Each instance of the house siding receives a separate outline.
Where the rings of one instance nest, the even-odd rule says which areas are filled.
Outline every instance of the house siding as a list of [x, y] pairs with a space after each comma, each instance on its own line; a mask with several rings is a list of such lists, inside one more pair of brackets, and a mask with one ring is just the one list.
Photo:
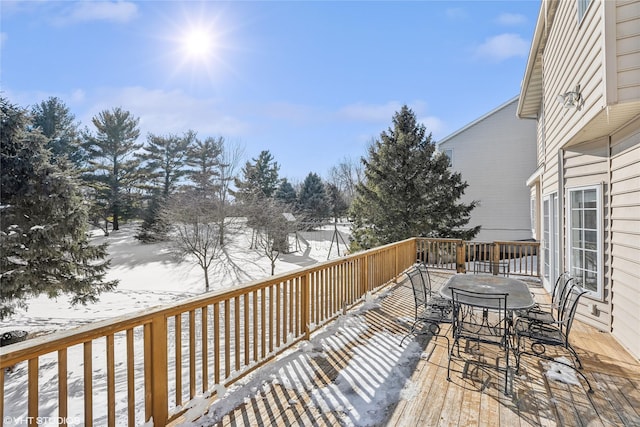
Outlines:
[[[601, 263], [605, 263], [609, 256], [608, 250], [609, 246], [607, 238], [609, 234], [607, 229], [608, 219], [608, 173], [609, 164], [608, 145], [608, 138], [601, 138], [594, 141], [573, 146], [565, 150], [563, 167], [564, 171], [565, 206], [567, 206], [567, 190], [578, 187], [602, 185], [601, 204], [603, 215], [601, 227], [604, 238], [602, 243]], [[577, 316], [582, 321], [602, 330], [609, 331], [611, 320], [609, 277], [607, 270], [603, 268], [601, 281], [602, 289], [602, 298], [591, 297], [588, 293], [581, 300]], [[566, 222], [562, 225], [566, 228], [564, 235], [567, 236]], [[569, 214], [565, 213], [564, 218]]]
[[616, 10], [615, 14], [616, 22], [616, 41], [617, 91], [617, 102], [637, 101], [640, 96], [640, 3], [636, 1], [618, 1], [616, 4]]
[[[640, 357], [640, 0], [592, 0], [581, 21], [577, 20], [577, 1], [543, 0], [522, 87], [518, 115], [523, 118], [536, 118], [538, 122], [537, 160], [542, 172], [536, 181], [531, 180], [529, 185], [541, 188], [536, 200], [539, 207], [543, 198], [557, 191], [559, 197], [561, 246], [560, 265], [567, 266], [567, 197], [571, 188], [598, 186], [601, 198], [600, 273], [602, 293], [582, 298], [578, 313], [579, 319], [613, 335], [636, 357]], [[564, 108], [557, 95], [574, 90], [578, 84], [583, 101], [579, 108]]]
[[635, 355], [640, 355], [640, 158], [640, 118], [624, 129], [611, 137], [611, 176], [610, 180], [611, 206], [611, 272], [611, 296], [612, 334]]
[[[544, 56], [544, 63], [545, 135], [548, 143], [546, 152], [555, 152], [577, 135], [579, 130], [606, 107], [604, 79], [605, 75], [603, 1], [593, 0], [581, 23], [577, 22], [577, 1], [559, 1], [556, 17], [550, 32]], [[579, 84], [584, 103], [580, 109], [565, 109], [556, 99], [559, 94], [574, 90]]]
[[[452, 170], [462, 174], [462, 179], [469, 184], [461, 200], [466, 203], [476, 200], [480, 204], [472, 211], [469, 227], [480, 225], [482, 229], [475, 240], [480, 241], [511, 240], [523, 240], [532, 238], [530, 215], [530, 201], [529, 190], [526, 185], [526, 179], [536, 168], [536, 122], [531, 120], [518, 120], [516, 116], [517, 98], [500, 108], [441, 141], [438, 145], [440, 152], [451, 148], [453, 152]], [[500, 167], [494, 167], [498, 163]]]

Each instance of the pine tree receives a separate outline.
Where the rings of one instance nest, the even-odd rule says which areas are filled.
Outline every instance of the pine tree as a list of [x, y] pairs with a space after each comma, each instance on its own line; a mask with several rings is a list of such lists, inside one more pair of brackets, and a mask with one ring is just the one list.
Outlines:
[[142, 187], [151, 192], [151, 198], [144, 212], [140, 232], [136, 237], [143, 241], [152, 241], [163, 239], [169, 225], [163, 221], [160, 213], [168, 198], [175, 188], [180, 179], [187, 173], [186, 164], [187, 149], [189, 146], [191, 133], [182, 137], [176, 135], [160, 136], [149, 134], [143, 152], [137, 155], [142, 163], [142, 170], [148, 183]]
[[292, 208], [296, 206], [297, 200], [297, 196], [294, 188], [288, 180], [285, 177], [282, 181], [275, 194], [275, 198], [279, 201]]
[[48, 140], [33, 124], [25, 111], [0, 98], [1, 109], [0, 156], [1, 179], [0, 184], [0, 244], [2, 248], [0, 260], [0, 319], [10, 315], [19, 307], [26, 308], [26, 299], [43, 294], [53, 298], [63, 293], [70, 295], [72, 304], [95, 301], [100, 293], [114, 288], [118, 282], [104, 280], [109, 263], [106, 259], [106, 245], [90, 245], [87, 236], [87, 214], [79, 187], [66, 160], [62, 158], [53, 163], [46, 148]]
[[329, 204], [330, 212], [333, 217], [335, 222], [337, 223], [339, 218], [347, 212], [348, 208], [345, 198], [343, 194], [335, 184], [327, 184], [326, 189], [327, 199]]
[[51, 150], [53, 162], [61, 157], [70, 160], [75, 167], [80, 167], [84, 160], [84, 153], [81, 147], [81, 142], [78, 130], [78, 124], [75, 123], [75, 116], [71, 114], [69, 109], [58, 97], [51, 97], [35, 106], [31, 110], [33, 125], [39, 128], [43, 134], [48, 140], [47, 147]]
[[463, 204], [459, 200], [467, 186], [460, 174], [451, 172], [448, 159], [443, 153], [436, 153], [435, 146], [423, 125], [417, 123], [415, 115], [406, 105], [393, 116], [393, 127], [381, 133], [380, 138], [374, 141], [368, 150], [368, 158], [362, 160], [365, 167], [365, 182], [358, 185], [355, 199], [351, 207], [351, 215], [354, 220], [352, 250], [365, 249], [413, 237], [453, 237], [469, 239], [476, 235], [480, 228], [464, 229], [470, 218], [470, 214], [476, 203]]
[[135, 143], [140, 133], [138, 126], [139, 120], [129, 112], [115, 107], [112, 111], [105, 110], [93, 117], [92, 122], [97, 130], [96, 136], [86, 133], [84, 147], [87, 151], [90, 168], [90, 173], [86, 177], [87, 181], [94, 191], [94, 217], [102, 217], [106, 222], [111, 218], [113, 230], [119, 230], [119, 219], [131, 209], [133, 203], [131, 190], [140, 178], [139, 159], [134, 155], [143, 145]]
[[280, 166], [274, 160], [270, 152], [265, 150], [260, 153], [258, 157], [253, 159], [253, 163], [247, 162], [242, 170], [244, 180], [236, 179], [235, 182], [236, 188], [235, 195], [241, 202], [250, 203], [266, 198], [270, 198], [274, 196], [280, 182], [278, 174]]
[[188, 175], [189, 179], [193, 182], [194, 187], [201, 197], [206, 198], [214, 198], [220, 184], [217, 181], [220, 175], [220, 160], [223, 150], [223, 137], [218, 138], [208, 137], [203, 140], [196, 138], [195, 132], [190, 132], [184, 137], [190, 141], [187, 155], [186, 164], [192, 168]]
[[298, 210], [302, 215], [303, 222], [320, 222], [330, 216], [330, 207], [329, 203], [322, 180], [316, 173], [309, 173], [305, 179], [300, 190], [298, 198]]

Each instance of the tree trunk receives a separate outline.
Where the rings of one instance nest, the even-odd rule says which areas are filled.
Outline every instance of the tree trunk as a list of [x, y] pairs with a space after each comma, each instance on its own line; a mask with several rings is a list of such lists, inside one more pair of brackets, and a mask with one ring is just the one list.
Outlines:
[[119, 209], [117, 205], [113, 207], [113, 213], [112, 230], [114, 231], [119, 230], [119, 223], [118, 219], [119, 215]]
[[205, 281], [205, 292], [208, 292], [209, 290], [209, 283], [208, 268], [206, 268], [206, 267], [202, 269], [204, 269]]

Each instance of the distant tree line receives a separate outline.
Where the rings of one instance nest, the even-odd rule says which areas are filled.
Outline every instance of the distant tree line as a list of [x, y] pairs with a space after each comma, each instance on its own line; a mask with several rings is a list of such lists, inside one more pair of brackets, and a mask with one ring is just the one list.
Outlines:
[[[114, 288], [118, 282], [104, 280], [109, 263], [105, 246], [90, 245], [88, 237], [89, 225], [99, 227], [106, 235], [120, 228], [122, 221], [141, 220], [137, 238], [147, 243], [170, 238], [175, 241], [178, 253], [195, 257], [205, 274], [205, 289], [209, 288], [208, 267], [219, 257], [229, 225], [237, 216], [245, 216], [259, 238], [252, 243], [262, 242], [262, 250], [272, 258], [284, 249], [282, 233], [298, 226], [321, 223], [345, 215], [351, 187], [343, 187], [351, 165], [341, 165], [335, 184], [325, 183], [316, 173], [310, 173], [303, 183], [295, 186], [279, 175], [279, 166], [267, 150], [239, 170], [244, 152], [237, 144], [228, 143], [223, 136], [200, 138], [194, 130], [187, 130], [182, 134], [149, 134], [143, 139], [140, 134], [139, 119], [130, 112], [119, 108], [101, 111], [91, 119], [91, 126], [83, 128], [60, 98], [52, 97], [28, 109], [12, 104], [8, 99], [0, 98], [2, 111], [0, 139], [1, 157], [0, 220], [2, 252], [0, 256], [0, 319], [10, 315], [29, 298], [43, 293], [53, 297], [63, 293], [70, 294], [73, 302], [95, 301], [100, 293]], [[290, 213], [299, 221], [293, 224], [282, 217], [282, 213]]]
[[301, 184], [280, 176], [280, 166], [267, 149], [242, 165], [244, 154], [242, 148], [221, 136], [200, 138], [195, 130], [163, 135], [150, 133], [141, 139], [138, 118], [122, 108], [100, 111], [83, 129], [65, 104], [54, 96], [26, 110], [1, 97], [1, 139], [0, 242], [3, 250], [0, 259], [0, 318], [8, 316], [28, 298], [42, 294], [53, 295], [70, 294], [74, 303], [94, 302], [100, 293], [114, 288], [118, 282], [104, 280], [109, 263], [105, 245], [90, 245], [88, 235], [90, 224], [101, 229], [107, 236], [125, 221], [140, 220], [137, 238], [144, 242], [172, 239], [178, 253], [192, 257], [204, 271], [205, 289], [209, 290], [209, 267], [219, 259], [235, 219], [243, 216], [253, 231], [249, 249], [257, 250], [271, 260], [272, 275], [279, 255], [288, 249], [288, 234], [348, 216], [353, 223], [352, 252], [414, 236], [471, 237], [479, 230], [464, 228], [475, 203], [465, 204], [458, 202], [467, 185], [458, 174], [450, 171], [447, 157], [436, 152], [434, 142], [406, 105], [393, 118], [393, 126], [370, 144], [367, 157], [356, 163], [346, 158], [329, 171], [327, 182], [311, 171]]

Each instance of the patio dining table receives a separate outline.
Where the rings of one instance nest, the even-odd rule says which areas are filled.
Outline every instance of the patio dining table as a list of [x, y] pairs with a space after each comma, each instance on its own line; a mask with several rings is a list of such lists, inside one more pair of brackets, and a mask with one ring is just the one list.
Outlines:
[[[535, 303], [530, 291], [526, 283], [520, 280], [508, 277], [492, 275], [458, 274], [454, 274], [441, 288], [440, 293], [443, 297], [452, 300], [451, 288], [478, 293], [507, 293], [506, 311], [523, 310], [533, 307]], [[497, 301], [492, 298], [486, 300], [485, 304], [479, 303], [476, 298], [473, 304], [489, 310], [498, 308], [491, 305]], [[464, 303], [464, 297], [460, 296], [460, 302]]]
[[[450, 351], [447, 378], [449, 378], [449, 367], [454, 353], [453, 349], [459, 338], [497, 345], [505, 349], [506, 357], [505, 379], [504, 390], [505, 394], [509, 394], [509, 372], [511, 368], [509, 361], [509, 354], [512, 349], [512, 313], [517, 310], [524, 310], [534, 306], [534, 300], [526, 283], [517, 279], [494, 275], [456, 274], [451, 277], [440, 290], [440, 294], [444, 297], [462, 305], [480, 308], [483, 314], [478, 319], [474, 316], [473, 311], [460, 310], [460, 319], [456, 322], [456, 311], [454, 306], [454, 314], [453, 329], [454, 343]], [[494, 312], [498, 315], [499, 319], [490, 320], [489, 312]], [[460, 290], [456, 294], [454, 301], [453, 290]], [[506, 294], [506, 298], [497, 296]], [[499, 369], [497, 362], [494, 366]], [[486, 297], [481, 296], [486, 293]]]

